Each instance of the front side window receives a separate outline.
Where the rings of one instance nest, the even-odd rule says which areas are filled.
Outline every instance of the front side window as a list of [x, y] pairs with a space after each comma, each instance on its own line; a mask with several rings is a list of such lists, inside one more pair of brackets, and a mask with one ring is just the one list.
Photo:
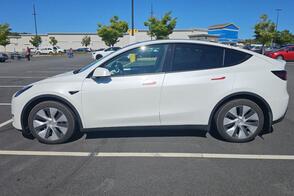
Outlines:
[[214, 68], [218, 68], [223, 66], [223, 63], [224, 49], [220, 47], [214, 46], [205, 45], [197, 44], [176, 44], [174, 49], [174, 53], [172, 67], [172, 71], [186, 71], [197, 70]]
[[138, 48], [133, 49], [123, 53], [107, 62], [106, 64], [102, 66], [110, 71], [112, 76], [123, 76], [140, 74], [157, 73], [162, 71], [162, 66], [167, 46], [166, 44], [158, 44], [152, 45], [142, 46]]

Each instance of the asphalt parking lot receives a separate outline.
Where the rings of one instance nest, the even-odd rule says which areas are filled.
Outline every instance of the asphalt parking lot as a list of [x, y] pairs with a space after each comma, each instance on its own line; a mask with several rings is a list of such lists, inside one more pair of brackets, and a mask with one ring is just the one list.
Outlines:
[[[273, 126], [273, 132], [262, 136], [249, 143], [237, 144], [221, 141], [204, 132], [183, 128], [168, 130], [143, 130], [103, 131], [85, 134], [80, 138], [65, 144], [57, 145], [44, 145], [35, 140], [25, 138], [9, 124], [2, 125], [10, 119], [10, 102], [12, 94], [22, 86], [38, 80], [77, 68], [92, 61], [89, 55], [82, 55], [71, 59], [64, 57], [43, 57], [33, 58], [31, 62], [23, 61], [12, 61], [5, 63], [0, 63], [0, 125], [0, 155], [0, 195], [125, 195], [268, 195], [294, 195], [294, 100], [291, 96], [287, 115], [283, 121]], [[288, 89], [290, 96], [294, 94], [294, 63], [288, 63], [286, 67], [288, 71]], [[4, 152], [10, 152], [7, 156]]]

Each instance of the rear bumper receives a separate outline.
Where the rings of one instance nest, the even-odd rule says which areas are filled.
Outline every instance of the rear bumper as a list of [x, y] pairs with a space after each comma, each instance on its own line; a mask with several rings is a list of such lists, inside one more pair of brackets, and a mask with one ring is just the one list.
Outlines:
[[276, 124], [280, 122], [285, 118], [288, 108], [287, 108], [284, 114], [279, 118], [273, 121], [272, 120], [272, 125]]

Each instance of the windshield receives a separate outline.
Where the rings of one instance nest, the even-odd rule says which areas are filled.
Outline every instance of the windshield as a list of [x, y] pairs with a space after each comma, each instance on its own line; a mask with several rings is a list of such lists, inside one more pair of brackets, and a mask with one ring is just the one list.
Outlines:
[[80, 68], [73, 71], [74, 74], [80, 73], [86, 70], [98, 62], [97, 60], [92, 62], [91, 63]]
[[80, 73], [88, 69], [99, 62], [100, 61], [109, 55], [111, 54], [109, 54], [103, 57], [98, 60], [96, 60], [87, 65], [84, 66], [78, 69], [73, 71], [74, 74]]

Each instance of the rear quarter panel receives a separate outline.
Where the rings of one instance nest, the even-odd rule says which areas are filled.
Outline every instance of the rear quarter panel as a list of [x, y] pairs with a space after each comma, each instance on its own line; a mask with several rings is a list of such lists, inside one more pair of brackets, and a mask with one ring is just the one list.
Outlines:
[[287, 90], [287, 82], [279, 78], [272, 73], [272, 71], [277, 70], [284, 70], [284, 65], [276, 60], [270, 59], [266, 57], [259, 58], [258, 56], [252, 56], [249, 60], [237, 66], [239, 71], [236, 74], [236, 80], [233, 89], [234, 93], [241, 92], [248, 92], [256, 94], [260, 96], [267, 102], [270, 107], [272, 111], [273, 116], [273, 120], [277, 120], [279, 118], [284, 114], [287, 108], [289, 96]]

